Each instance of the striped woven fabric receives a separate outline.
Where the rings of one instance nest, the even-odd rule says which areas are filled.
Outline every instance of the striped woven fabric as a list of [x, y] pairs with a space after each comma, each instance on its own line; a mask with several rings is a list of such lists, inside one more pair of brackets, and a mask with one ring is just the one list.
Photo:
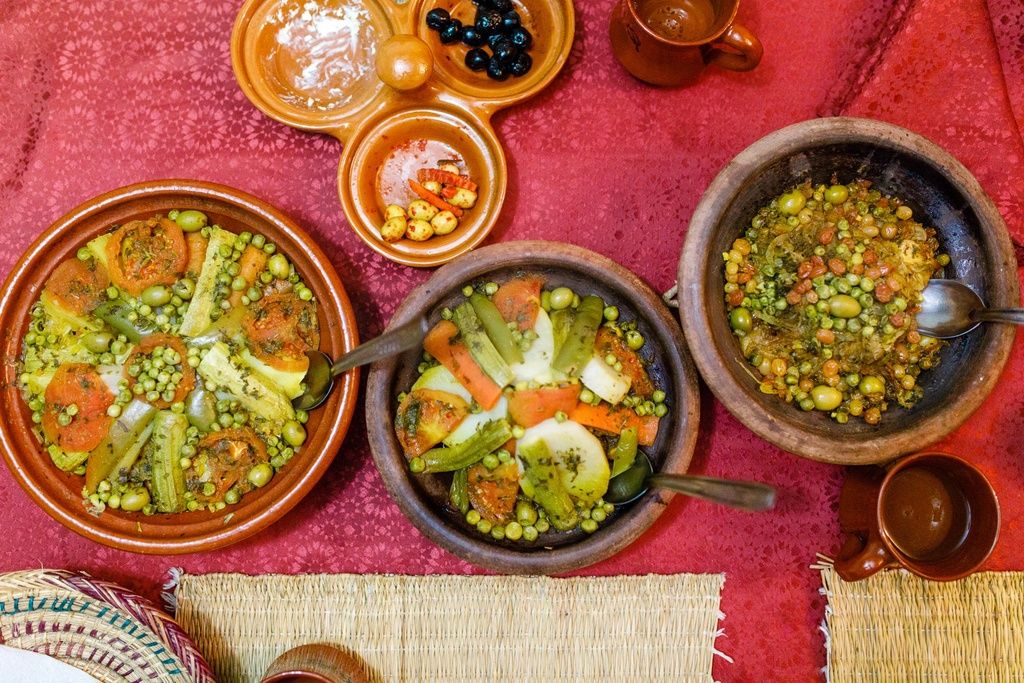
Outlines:
[[209, 667], [186, 634], [171, 618], [144, 599], [114, 584], [95, 580], [85, 575], [59, 570], [31, 570], [0, 575], [0, 643], [52, 656], [86, 672], [103, 683], [215, 683]]

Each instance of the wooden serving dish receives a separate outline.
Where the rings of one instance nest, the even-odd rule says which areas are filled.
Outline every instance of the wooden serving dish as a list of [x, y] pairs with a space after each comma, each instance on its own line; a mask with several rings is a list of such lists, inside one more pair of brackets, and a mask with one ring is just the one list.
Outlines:
[[32, 245], [13, 268], [0, 294], [0, 327], [3, 331], [3, 388], [0, 394], [0, 450], [13, 476], [37, 504], [61, 524], [90, 539], [123, 550], [153, 554], [175, 554], [217, 549], [249, 537], [280, 518], [311, 490], [333, 460], [349, 427], [357, 398], [359, 371], [354, 369], [340, 378], [327, 402], [312, 413], [306, 426], [308, 437], [300, 452], [263, 488], [249, 493], [237, 504], [215, 513], [204, 511], [147, 516], [108, 509], [96, 517], [86, 511], [81, 492], [85, 479], [57, 469], [32, 432], [31, 412], [20, 394], [17, 376], [22, 340], [31, 317], [29, 312], [50, 273], [61, 260], [74, 257], [78, 249], [111, 226], [176, 209], [195, 209], [206, 213], [211, 221], [237, 233], [246, 230], [263, 233], [295, 266], [318, 301], [321, 349], [334, 358], [358, 345], [357, 325], [348, 297], [328, 258], [310, 237], [290, 219], [260, 199], [224, 186], [190, 180], [165, 180], [132, 185], [101, 195], [72, 210], [46, 230]]
[[[433, 325], [440, 319], [440, 310], [460, 300], [462, 286], [480, 281], [503, 282], [519, 274], [536, 273], [545, 277], [545, 287], [569, 286], [578, 292], [597, 293], [610, 305], [618, 306], [624, 319], [638, 319], [640, 331], [652, 346], [653, 364], [647, 369], [665, 389], [670, 412], [662, 421], [655, 445], [645, 449], [658, 472], [686, 473], [697, 438], [699, 403], [695, 372], [678, 325], [657, 295], [632, 273], [607, 258], [572, 245], [537, 240], [487, 246], [440, 269], [430, 280], [412, 292], [392, 317], [392, 327], [424, 314]], [[535, 543], [499, 541], [479, 533], [447, 504], [450, 475], [411, 475], [393, 428], [397, 396], [411, 386], [422, 354], [421, 349], [375, 364], [369, 374], [366, 403], [367, 429], [374, 460], [392, 497], [417, 528], [438, 545], [475, 564], [503, 573], [550, 574], [578, 569], [611, 556], [631, 543], [654, 522], [674, 494], [654, 488], [635, 503], [615, 511], [593, 535], [580, 531], [543, 533]]]
[[712, 390], [730, 412], [758, 435], [786, 450], [811, 459], [840, 464], [859, 465], [884, 462], [934, 443], [952, 432], [980, 406], [997, 381], [1009, 355], [1016, 332], [1015, 326], [989, 324], [957, 339], [942, 351], [940, 364], [917, 378], [925, 397], [910, 411], [892, 404], [876, 427], [856, 419], [842, 426], [819, 411], [804, 412], [776, 397], [761, 393], [728, 323], [723, 296], [724, 277], [721, 257], [765, 202], [809, 178], [816, 184], [829, 182], [834, 172], [843, 183], [859, 178], [871, 180], [874, 188], [905, 201], [924, 224], [936, 228], [941, 248], [952, 258], [944, 277], [960, 280], [975, 290], [990, 307], [1017, 307], [1020, 301], [1016, 259], [1005, 223], [974, 177], [950, 154], [918, 134], [890, 124], [865, 119], [829, 118], [798, 123], [762, 138], [733, 159], [706, 190], [691, 220], [679, 264], [679, 313], [694, 360]]
[[[464, 67], [465, 46], [441, 44], [437, 34], [426, 26], [424, 16], [438, 6], [449, 10], [452, 16], [472, 24], [475, 5], [468, 0], [247, 0], [238, 14], [231, 39], [232, 65], [240, 88], [256, 107], [273, 119], [306, 131], [330, 133], [344, 145], [338, 172], [338, 190], [344, 212], [352, 228], [375, 251], [401, 264], [429, 268], [446, 262], [478, 245], [494, 226], [504, 200], [507, 182], [505, 154], [489, 121], [495, 112], [534, 96], [555, 77], [567, 58], [575, 34], [573, 0], [515, 0], [514, 4], [535, 40], [530, 52], [535, 64], [527, 75], [498, 82]], [[453, 154], [463, 159], [470, 175], [480, 188], [480, 198], [453, 233], [420, 243], [405, 239], [391, 245], [379, 237], [390, 182], [380, 172], [388, 156], [408, 157], [409, 166], [422, 142], [433, 148], [429, 155], [434, 160]], [[401, 188], [406, 200], [414, 198], [407, 188]]]

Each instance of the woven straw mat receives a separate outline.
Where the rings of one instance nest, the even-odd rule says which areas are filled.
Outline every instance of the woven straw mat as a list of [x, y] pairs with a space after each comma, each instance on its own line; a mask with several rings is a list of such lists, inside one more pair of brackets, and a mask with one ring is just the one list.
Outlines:
[[60, 570], [34, 570], [0, 574], [0, 643], [54, 657], [84, 671], [104, 683], [214, 683], [205, 661], [174, 621], [142, 598], [118, 586], [82, 575]]
[[302, 643], [330, 643], [360, 655], [371, 681], [462, 681], [671, 681], [675, 683], [710, 682], [723, 575], [690, 575], [556, 579], [541, 577], [327, 575], [250, 577], [228, 573], [182, 577], [177, 592], [178, 620], [208, 658], [220, 683], [256, 681], [275, 657]]
[[826, 638], [828, 680], [832, 683], [897, 683], [903, 681], [947, 683], [1024, 681], [1024, 572], [980, 573], [959, 581], [945, 583], [925, 581], [903, 570], [884, 572], [862, 581], [851, 583], [841, 580], [829, 564], [819, 565], [827, 603], [823, 628]]

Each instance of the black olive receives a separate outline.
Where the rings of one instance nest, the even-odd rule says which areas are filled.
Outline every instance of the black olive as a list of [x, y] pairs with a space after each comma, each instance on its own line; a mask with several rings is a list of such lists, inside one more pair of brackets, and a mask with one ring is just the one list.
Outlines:
[[487, 44], [493, 49], [499, 43], [504, 40], [508, 40], [504, 34], [499, 32], [495, 32], [487, 37]]
[[426, 18], [426, 23], [428, 27], [434, 30], [439, 31], [445, 28], [448, 24], [451, 18], [449, 13], [447, 10], [440, 8], [436, 8], [427, 13]]
[[484, 35], [488, 35], [495, 31], [500, 29], [502, 22], [502, 14], [493, 10], [486, 10], [482, 9], [477, 12], [475, 20], [475, 25]]
[[502, 29], [507, 32], [521, 25], [521, 21], [519, 13], [515, 11], [511, 11], [503, 14]]
[[533, 40], [531, 33], [526, 29], [522, 27], [518, 27], [511, 30], [508, 35], [513, 45], [521, 49], [525, 50], [531, 47]]
[[482, 49], [477, 48], [467, 51], [465, 58], [465, 63], [467, 67], [474, 71], [481, 71], [487, 69], [490, 61], [489, 55]]
[[505, 13], [513, 10], [514, 8], [512, 0], [491, 0], [491, 4], [494, 9], [502, 13]]
[[509, 76], [509, 74], [502, 62], [496, 57], [491, 57], [487, 66], [487, 75], [492, 79], [498, 81], [505, 81]]
[[457, 19], [452, 19], [440, 32], [440, 41], [444, 44], [453, 44], [460, 41], [462, 34], [462, 23]]
[[486, 37], [474, 26], [465, 26], [462, 30], [461, 39], [464, 44], [471, 47], [480, 47], [486, 43]]
[[493, 47], [493, 54], [494, 58], [503, 64], [507, 64], [518, 55], [518, 50], [509, 40], [505, 39]]
[[515, 57], [509, 66], [509, 72], [514, 76], [520, 77], [526, 75], [532, 67], [532, 58], [524, 52]]

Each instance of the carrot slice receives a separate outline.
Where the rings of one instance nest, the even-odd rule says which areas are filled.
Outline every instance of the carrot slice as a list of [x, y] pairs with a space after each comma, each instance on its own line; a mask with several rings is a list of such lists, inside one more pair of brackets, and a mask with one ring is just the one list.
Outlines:
[[442, 320], [429, 331], [423, 342], [424, 349], [453, 374], [482, 408], [488, 411], [496, 405], [501, 395], [501, 389], [480, 367], [474, 360], [464, 342], [458, 339], [458, 329], [452, 321]]
[[444, 186], [441, 191], [441, 195], [446, 199], [450, 199], [454, 197], [457, 193], [460, 188], [452, 186]]
[[603, 358], [609, 354], [614, 356], [622, 365], [622, 373], [630, 378], [632, 391], [643, 398], [651, 396], [654, 391], [654, 386], [638, 354], [628, 347], [624, 339], [608, 328], [603, 327], [598, 330], [595, 342], [595, 347], [598, 357]]
[[408, 182], [412, 190], [420, 197], [442, 211], [446, 210], [451, 212], [457, 217], [462, 217], [463, 213], [463, 209], [450, 204], [440, 197], [428, 190], [415, 180], [409, 179]]
[[525, 331], [533, 328], [539, 311], [541, 307], [541, 294], [542, 280], [537, 277], [524, 277], [507, 282], [500, 287], [494, 295], [492, 300], [506, 322], [514, 322], [518, 327], [520, 331]]
[[456, 174], [438, 169], [423, 168], [418, 171], [417, 176], [420, 183], [432, 181], [437, 182], [443, 185], [448, 185], [476, 192], [478, 187], [476, 183], [466, 176]]
[[545, 387], [534, 389], [527, 389], [513, 392], [509, 399], [509, 414], [516, 423], [524, 427], [531, 427], [545, 420], [555, 416], [557, 412], [571, 413], [576, 406], [581, 389], [580, 384], [570, 384], [559, 387]]
[[186, 275], [194, 279], [198, 277], [204, 263], [208, 244], [208, 240], [199, 231], [185, 234], [187, 244], [188, 258], [185, 270]]
[[[249, 244], [239, 259], [239, 277], [243, 278], [248, 286], [252, 285], [265, 266], [269, 257], [261, 248], [257, 248]], [[239, 305], [243, 295], [248, 288], [247, 287], [242, 290], [233, 290], [229, 298], [229, 302], [232, 307]]]
[[628, 427], [633, 427], [637, 429], [639, 443], [646, 446], [653, 445], [658, 433], [659, 418], [655, 416], [639, 416], [631, 409], [622, 406], [616, 407], [603, 402], [597, 406], [579, 402], [569, 415], [569, 419], [589, 427], [613, 434], [619, 434]]

